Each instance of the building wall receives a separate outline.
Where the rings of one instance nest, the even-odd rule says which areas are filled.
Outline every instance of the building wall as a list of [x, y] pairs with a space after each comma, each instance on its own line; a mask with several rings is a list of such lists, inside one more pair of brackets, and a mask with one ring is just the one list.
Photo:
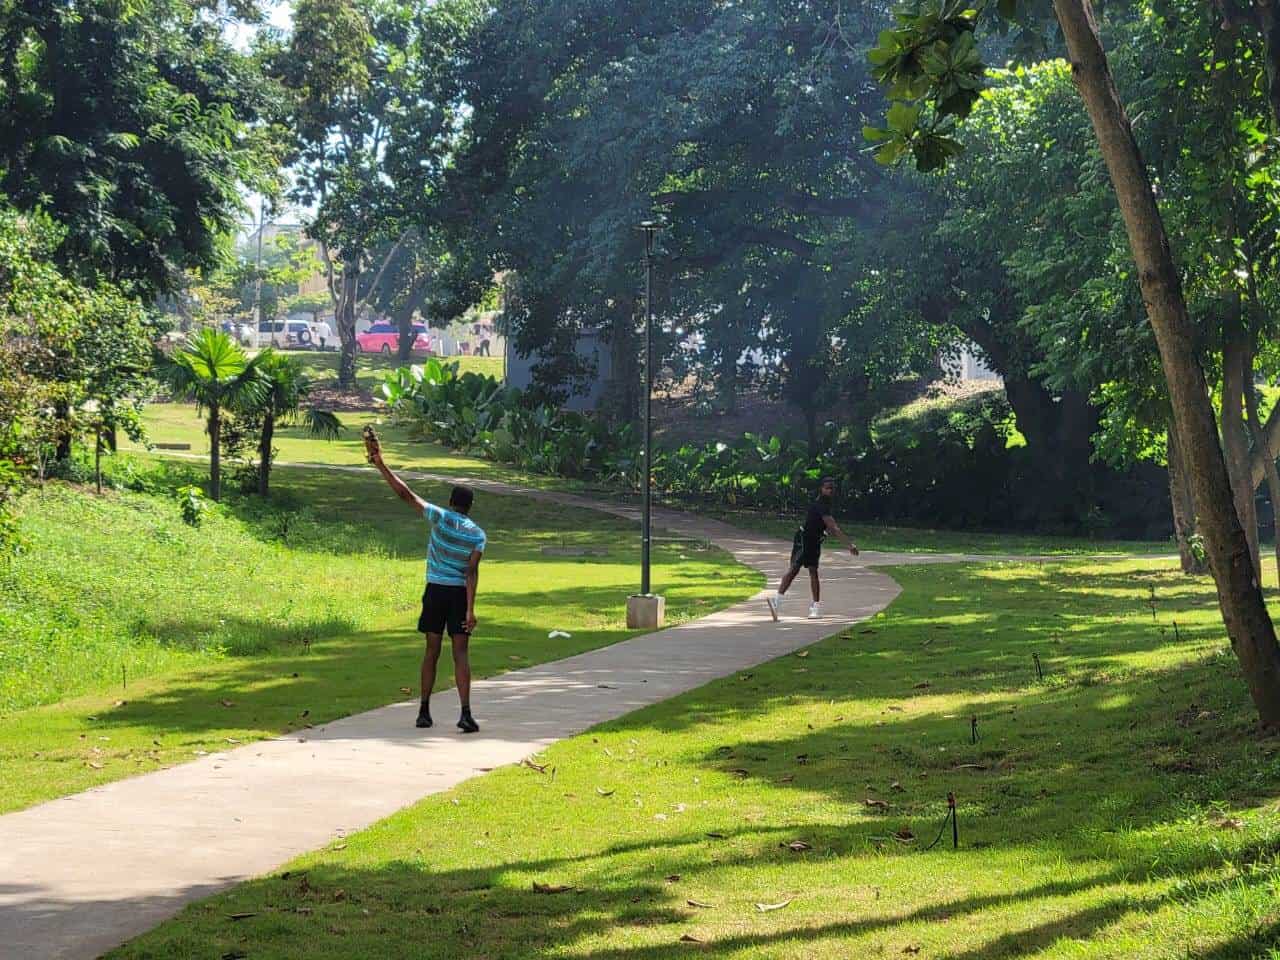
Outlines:
[[[602, 399], [606, 386], [612, 375], [612, 359], [610, 350], [595, 330], [580, 333], [577, 349], [578, 354], [593, 365], [594, 373], [580, 391], [566, 400], [563, 408], [582, 412], [594, 410]], [[526, 390], [533, 383], [533, 368], [538, 361], [537, 355], [530, 356], [522, 355], [513, 351], [507, 355], [507, 384]]]

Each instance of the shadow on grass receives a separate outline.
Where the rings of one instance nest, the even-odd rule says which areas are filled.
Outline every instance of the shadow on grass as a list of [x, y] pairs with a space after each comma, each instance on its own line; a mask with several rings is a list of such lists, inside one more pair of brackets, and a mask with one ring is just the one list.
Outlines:
[[[734, 908], [722, 902], [698, 908], [688, 902], [690, 890], [706, 890], [714, 875], [738, 868], [767, 871], [797, 859], [777, 851], [779, 831], [756, 829], [728, 837], [756, 841], [756, 850], [708, 860], [703, 836], [676, 837], [657, 844], [611, 846], [593, 853], [599, 859], [628, 858], [646, 852], [645, 862], [628, 869], [614, 867], [591, 883], [553, 894], [536, 892], [530, 878], [547, 880], [589, 858], [539, 858], [464, 869], [434, 870], [425, 861], [397, 860], [374, 869], [326, 863], [250, 882], [219, 898], [212, 907], [190, 907], [180, 918], [110, 957], [178, 957], [194, 941], [218, 952], [283, 957], [411, 956], [425, 958], [536, 956], [563, 951], [600, 960], [645, 960], [688, 955], [691, 946], [680, 938], [697, 921]], [[934, 943], [928, 955], [960, 960], [1028, 956], [1066, 939], [1087, 940], [1127, 917], [1146, 917], [1168, 907], [1193, 907], [1202, 898], [1178, 892], [1176, 881], [1157, 891], [1132, 888], [1146, 875], [1142, 862], [1115, 858], [1083, 877], [1024, 884], [1000, 893], [948, 894], [945, 878], [984, 870], [984, 856], [963, 852], [931, 855], [940, 866], [938, 882], [920, 905], [899, 907], [854, 902], [819, 918], [784, 914], [765, 919], [736, 911], [711, 933], [698, 930], [697, 955], [735, 956], [752, 947], [771, 957], [852, 956], [849, 939], [875, 937], [875, 952], [915, 953], [922, 935], [953, 928], [1002, 931], [969, 939], [970, 947]], [[1271, 923], [1188, 955], [1210, 960], [1253, 957], [1271, 944]], [[1212, 854], [1206, 849], [1162, 865], [1158, 877], [1169, 882], [1194, 877]], [[1256, 870], [1237, 880], [1238, 891], [1261, 892], [1273, 881]], [[234, 925], [224, 918], [249, 909], [255, 911]], [[1006, 851], [1011, 859], [1033, 853], [1015, 846]], [[629, 930], [625, 945], [615, 945], [619, 929]]]

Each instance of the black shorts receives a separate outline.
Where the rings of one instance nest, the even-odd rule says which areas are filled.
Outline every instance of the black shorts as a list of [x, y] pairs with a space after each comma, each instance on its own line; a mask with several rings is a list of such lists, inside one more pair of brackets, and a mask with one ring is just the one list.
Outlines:
[[423, 594], [422, 609], [418, 623], [418, 630], [422, 633], [443, 635], [447, 631], [449, 636], [466, 635], [467, 601], [466, 587], [428, 583]]
[[820, 539], [806, 538], [802, 530], [797, 530], [793, 540], [793, 547], [791, 557], [791, 564], [792, 568], [802, 567], [815, 570], [819, 568], [822, 543]]

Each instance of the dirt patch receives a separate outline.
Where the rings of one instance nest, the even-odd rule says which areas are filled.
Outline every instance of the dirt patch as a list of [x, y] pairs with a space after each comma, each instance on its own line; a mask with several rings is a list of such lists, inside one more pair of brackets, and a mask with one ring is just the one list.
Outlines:
[[362, 412], [378, 410], [382, 405], [374, 397], [371, 391], [358, 386], [350, 389], [342, 389], [327, 383], [314, 384], [310, 393], [310, 404], [316, 408], [333, 412]]

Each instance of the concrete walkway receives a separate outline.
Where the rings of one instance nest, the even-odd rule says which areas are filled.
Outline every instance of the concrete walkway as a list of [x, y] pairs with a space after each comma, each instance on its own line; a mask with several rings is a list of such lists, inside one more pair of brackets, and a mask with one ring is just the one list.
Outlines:
[[[259, 874], [495, 766], [511, 763], [584, 729], [816, 642], [884, 609], [900, 592], [895, 582], [869, 565], [967, 560], [961, 556], [869, 554], [855, 560], [832, 552], [824, 573], [824, 619], [801, 620], [807, 610], [807, 583], [798, 582], [782, 623], [773, 623], [761, 595], [712, 616], [587, 653], [474, 683], [472, 699], [482, 732], [464, 739], [448, 722], [428, 732], [413, 729], [416, 701], [396, 704], [283, 738], [259, 742], [0, 817], [0, 958], [92, 958], [172, 917], [184, 904]], [[655, 525], [679, 535], [709, 540], [776, 582], [790, 545], [711, 521], [663, 510], [655, 512]], [[635, 518], [635, 508], [472, 479], [479, 491], [543, 499]], [[447, 694], [439, 710], [442, 720], [452, 720]]]

